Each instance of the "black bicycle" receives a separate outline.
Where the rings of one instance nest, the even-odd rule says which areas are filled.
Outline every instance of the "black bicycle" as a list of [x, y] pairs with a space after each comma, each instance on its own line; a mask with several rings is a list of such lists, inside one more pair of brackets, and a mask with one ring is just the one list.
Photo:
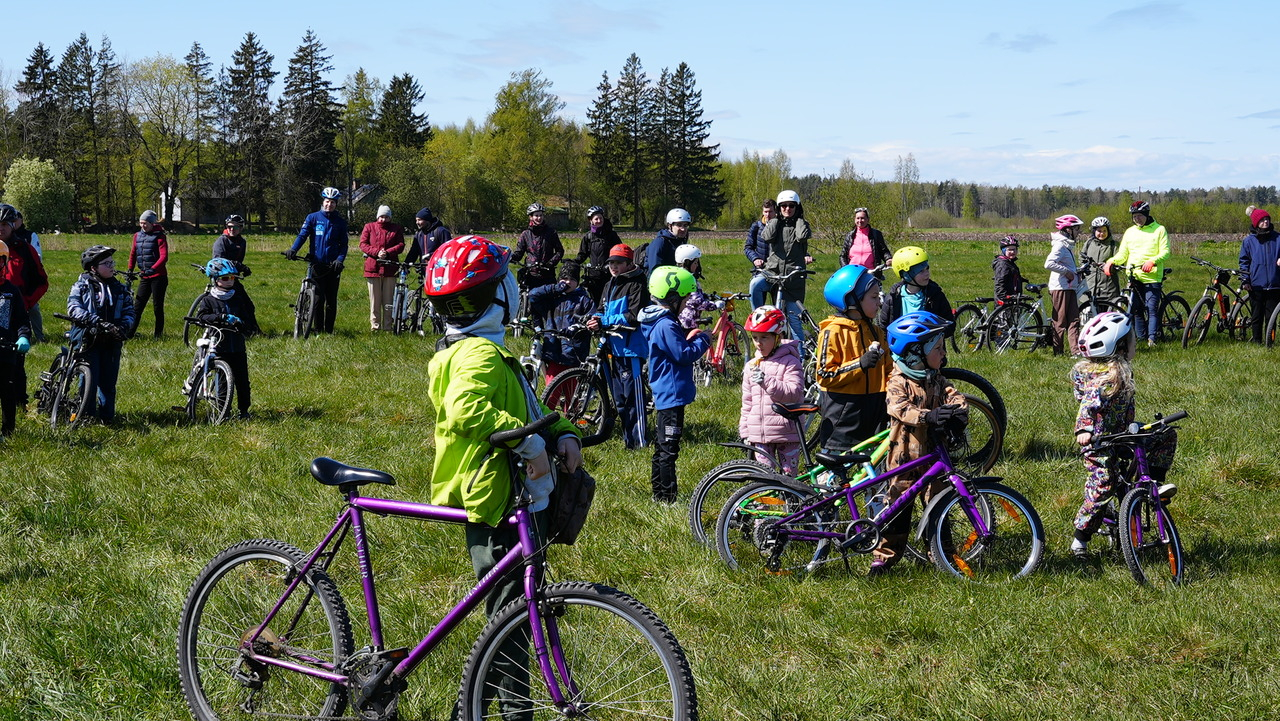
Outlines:
[[290, 306], [295, 310], [295, 319], [293, 333], [294, 338], [307, 338], [312, 331], [315, 311], [318, 300], [318, 290], [315, 278], [315, 269], [320, 261], [314, 261], [310, 255], [290, 257], [289, 253], [281, 253], [287, 260], [307, 261], [307, 272], [302, 282], [296, 302]]
[[611, 436], [617, 415], [610, 392], [612, 369], [609, 362], [611, 355], [608, 344], [609, 337], [621, 337], [621, 332], [635, 329], [629, 326], [614, 325], [601, 327], [593, 332], [598, 338], [595, 352], [588, 356], [581, 366], [563, 371], [551, 380], [543, 392], [541, 400], [550, 409], [558, 411], [582, 432], [582, 442], [585, 447], [602, 443]]
[[86, 357], [87, 352], [92, 346], [100, 333], [107, 332], [107, 324], [77, 320], [65, 314], [55, 313], [53, 317], [68, 321], [85, 332], [78, 334], [68, 332], [63, 335], [68, 342], [61, 347], [51, 364], [49, 370], [40, 374], [41, 385], [35, 393], [38, 414], [49, 418], [51, 427], [57, 429], [60, 425], [71, 429], [83, 422], [90, 397], [96, 388], [94, 376]]

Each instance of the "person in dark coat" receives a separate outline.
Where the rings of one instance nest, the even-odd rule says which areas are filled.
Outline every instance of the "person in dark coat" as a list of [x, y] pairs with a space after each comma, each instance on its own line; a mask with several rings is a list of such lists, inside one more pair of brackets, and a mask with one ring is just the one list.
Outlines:
[[4, 242], [0, 242], [0, 407], [2, 411], [2, 421], [0, 425], [0, 435], [7, 436], [11, 435], [15, 427], [17, 409], [25, 405], [27, 399], [24, 357], [31, 347], [32, 337], [30, 322], [21, 292], [14, 284], [4, 278], [10, 255], [8, 247]]
[[612, 223], [601, 206], [593, 206], [587, 210], [589, 228], [583, 237], [577, 257], [577, 261], [582, 270], [582, 285], [588, 292], [594, 304], [599, 305], [604, 286], [610, 277], [607, 262], [610, 250], [622, 242], [619, 235], [614, 231]]
[[519, 235], [516, 248], [511, 257], [511, 262], [520, 262], [528, 256], [525, 266], [517, 275], [522, 290], [526, 290], [556, 281], [556, 269], [564, 254], [564, 249], [557, 232], [545, 222], [545, 209], [539, 202], [528, 205], [527, 212], [530, 226]]
[[206, 275], [213, 279], [215, 285], [197, 299], [195, 315], [202, 323], [226, 327], [215, 350], [219, 358], [227, 362], [232, 372], [240, 419], [248, 419], [251, 402], [251, 394], [246, 345], [241, 329], [246, 327], [245, 314], [248, 308], [243, 293], [236, 290], [236, 269], [228, 259], [216, 258], [206, 263]]
[[140, 273], [137, 294], [136, 316], [138, 325], [149, 301], [154, 297], [153, 311], [155, 320], [154, 338], [162, 338], [165, 319], [164, 303], [168, 284], [167, 269], [168, 248], [166, 234], [155, 211], [147, 210], [142, 213], [139, 219], [140, 230], [134, 233], [128, 266], [129, 272], [137, 268]]
[[1254, 208], [1249, 212], [1253, 232], [1243, 239], [1239, 258], [1239, 268], [1242, 278], [1242, 289], [1249, 293], [1252, 309], [1252, 343], [1262, 343], [1263, 327], [1280, 303], [1280, 239], [1268, 212], [1260, 208]]
[[855, 227], [846, 235], [839, 260], [841, 266], [852, 264], [860, 265], [874, 271], [873, 275], [878, 280], [883, 281], [883, 271], [876, 271], [877, 267], [890, 263], [892, 259], [892, 253], [880, 231], [870, 226], [868, 208], [855, 208]]
[[252, 271], [244, 262], [247, 254], [247, 239], [241, 234], [245, 224], [244, 218], [237, 214], [231, 214], [226, 220], [224, 232], [214, 242], [211, 258], [224, 258], [232, 262], [237, 272], [234, 287], [241, 300], [246, 306], [244, 331], [247, 336], [260, 332], [256, 317], [256, 307], [243, 285], [241, 278], [248, 278]]

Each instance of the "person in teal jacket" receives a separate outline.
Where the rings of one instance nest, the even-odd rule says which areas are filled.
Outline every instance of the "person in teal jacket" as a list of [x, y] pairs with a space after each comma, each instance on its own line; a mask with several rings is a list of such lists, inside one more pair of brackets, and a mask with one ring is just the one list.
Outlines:
[[[468, 235], [452, 239], [439, 246], [428, 269], [427, 294], [445, 319], [447, 329], [429, 364], [429, 397], [435, 410], [435, 455], [431, 487], [431, 503], [467, 510], [466, 539], [476, 577], [483, 579], [520, 540], [514, 527], [496, 527], [513, 509], [518, 484], [528, 496], [537, 522], [543, 514], [555, 482], [547, 445], [553, 445], [565, 471], [574, 472], [581, 464], [580, 442], [572, 424], [563, 418], [545, 432], [523, 438], [510, 448], [494, 448], [487, 439], [494, 432], [520, 428], [550, 412], [538, 400], [519, 369], [518, 361], [504, 345], [504, 330], [519, 302], [518, 286], [508, 267], [510, 251], [485, 239]], [[506, 668], [497, 694], [504, 718], [527, 714], [528, 646], [512, 642], [502, 652]], [[510, 602], [522, 596], [519, 574], [508, 576], [485, 601], [489, 619]], [[516, 458], [523, 459], [525, 479], [516, 479]]]
[[1138, 341], [1146, 339], [1149, 346], [1154, 346], [1158, 337], [1159, 319], [1159, 307], [1162, 296], [1162, 283], [1164, 275], [1164, 263], [1171, 255], [1170, 243], [1166, 229], [1152, 218], [1149, 203], [1139, 200], [1131, 203], [1130, 210], [1133, 226], [1125, 231], [1115, 255], [1104, 264], [1103, 271], [1108, 276], [1112, 275], [1114, 265], [1138, 266], [1132, 275], [1142, 288], [1135, 307], [1131, 309], [1134, 319], [1134, 325]]

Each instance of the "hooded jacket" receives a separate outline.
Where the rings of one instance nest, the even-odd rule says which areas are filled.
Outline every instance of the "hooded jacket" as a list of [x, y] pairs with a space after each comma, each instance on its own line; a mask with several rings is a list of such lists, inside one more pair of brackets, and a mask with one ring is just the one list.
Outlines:
[[1280, 288], [1280, 269], [1277, 265], [1277, 261], [1280, 257], [1280, 235], [1275, 230], [1265, 233], [1260, 233], [1256, 231], [1245, 237], [1242, 243], [1239, 259], [1239, 269], [1246, 282], [1254, 288], [1263, 289], [1273, 289]]
[[597, 314], [602, 325], [624, 325], [637, 329], [633, 331], [621, 331], [621, 338], [610, 335], [608, 339], [610, 350], [615, 356], [628, 357], [648, 357], [648, 348], [645, 338], [638, 325], [638, 317], [647, 300], [647, 279], [642, 268], [637, 267], [630, 271], [609, 279], [602, 292], [601, 312]]
[[[789, 220], [781, 218], [772, 218], [761, 233], [760, 239], [769, 249], [769, 255], [763, 268], [777, 274], [783, 275], [798, 268], [802, 269], [806, 267], [805, 257], [809, 255], [808, 242], [811, 236], [810, 226], [803, 217], [796, 217]], [[795, 275], [783, 284], [783, 290], [788, 298], [804, 302], [806, 281], [803, 275]]]
[[131, 294], [116, 277], [104, 280], [86, 271], [77, 280], [71, 287], [68, 299], [67, 314], [75, 320], [90, 323], [105, 321], [127, 329], [132, 329], [136, 321]]
[[[797, 341], [783, 339], [770, 356], [762, 358], [757, 354], [745, 364], [741, 386], [742, 394], [742, 407], [738, 431], [742, 438], [755, 443], [793, 443], [801, 440], [792, 422], [772, 411], [772, 403], [798, 403], [804, 399], [804, 374]], [[764, 371], [763, 383], [756, 383], [752, 378], [755, 369]]]
[[247, 240], [241, 235], [232, 235], [230, 229], [224, 229], [221, 235], [214, 241], [211, 258], [224, 258], [232, 262], [243, 276], [245, 268], [244, 263], [247, 247]]
[[994, 294], [997, 301], [1001, 301], [1021, 293], [1023, 286], [1027, 281], [1022, 275], [1015, 259], [1001, 253], [994, 258], [992, 263], [994, 288]]
[[34, 247], [16, 234], [8, 241], [9, 259], [4, 277], [17, 287], [22, 296], [27, 311], [39, 301], [49, 288], [47, 275], [39, 256]]
[[[882, 328], [887, 328], [889, 324], [903, 314], [903, 297], [905, 281], [901, 281], [891, 287], [879, 312], [876, 319], [876, 325]], [[923, 290], [925, 296], [923, 310], [936, 314], [945, 320], [954, 322], [954, 313], [951, 305], [941, 288], [936, 282], [930, 280]], [[948, 338], [954, 333], [954, 326], [947, 331]]]
[[[29, 342], [32, 338], [29, 316], [18, 288], [10, 282], [0, 278], [0, 340], [9, 343], [16, 342], [19, 337], [26, 337]], [[12, 354], [17, 351], [0, 351], [0, 365], [12, 359]]]
[[584, 269], [588, 276], [608, 275], [607, 262], [610, 250], [615, 246], [622, 243], [621, 238], [613, 228], [611, 221], [606, 219], [598, 232], [589, 230], [583, 235], [576, 261], [581, 265], [589, 263]]
[[1085, 279], [1090, 292], [1095, 299], [1112, 303], [1117, 303], [1121, 299], [1120, 269], [1113, 269], [1112, 275], [1108, 276], [1102, 272], [1102, 265], [1116, 253], [1119, 241], [1112, 233], [1107, 240], [1101, 241], [1091, 234], [1080, 245], [1079, 254], [1082, 266], [1086, 260], [1093, 263]]
[[655, 410], [662, 410], [688, 405], [696, 398], [696, 386], [693, 376], [693, 364], [711, 347], [707, 333], [697, 334], [691, 341], [686, 338], [688, 332], [679, 325], [672, 310], [659, 304], [647, 306], [640, 314], [641, 327], [648, 346], [649, 364], [649, 382], [652, 392]]
[[1051, 248], [1044, 263], [1044, 267], [1051, 272], [1048, 285], [1050, 291], [1076, 290], [1078, 286], [1078, 275], [1069, 280], [1064, 275], [1069, 272], [1074, 275], [1078, 270], [1075, 259], [1073, 248], [1075, 241], [1058, 232], [1051, 234]]
[[[583, 316], [591, 313], [592, 303], [589, 293], [581, 286], [569, 291], [558, 282], [533, 289], [528, 294], [529, 307], [532, 314], [540, 319], [544, 329], [566, 330]], [[542, 354], [545, 360], [561, 365], [576, 366], [583, 363], [590, 351], [590, 332], [583, 332], [571, 340], [555, 336], [545, 336], [542, 346]]]
[[379, 263], [377, 257], [379, 251], [386, 251], [386, 260], [395, 262], [405, 247], [402, 225], [392, 222], [382, 224], [376, 220], [363, 226], [359, 243], [359, 248], [365, 256], [363, 269], [365, 278], [384, 277], [395, 277], [398, 272], [396, 267], [388, 263]]
[[[1132, 265], [1140, 267], [1132, 273], [1136, 279], [1143, 283], [1157, 283], [1163, 281], [1163, 264], [1171, 255], [1170, 242], [1165, 227], [1152, 220], [1143, 227], [1132, 226], [1125, 231], [1115, 255], [1108, 261], [1118, 266]], [[1139, 268], [1148, 261], [1152, 261], [1156, 264], [1150, 273], [1143, 271]]]
[[[968, 422], [968, 401], [941, 372], [928, 374], [924, 383], [912, 380], [895, 367], [889, 379], [887, 389], [887, 403], [890, 420], [889, 450], [886, 460], [886, 467], [895, 467], [917, 458], [933, 450], [933, 445], [929, 441], [929, 425], [924, 421], [928, 411], [946, 404], [958, 405], [961, 409], [955, 417]], [[921, 469], [913, 475], [917, 478], [925, 469]]]
[[545, 223], [535, 226], [530, 226], [521, 233], [518, 239], [517, 246], [511, 258], [511, 262], [520, 262], [527, 253], [530, 259], [526, 264], [547, 266], [553, 268], [559, 264], [564, 254], [564, 249], [556, 231]]
[[415, 232], [405, 262], [412, 263], [429, 259], [438, 247], [451, 238], [451, 230], [437, 219], [432, 217], [426, 227]]
[[[854, 320], [839, 316], [830, 316], [819, 323], [819, 334], [817, 342], [817, 382], [822, 389], [829, 393], [856, 394], [861, 395], [885, 392], [890, 363], [890, 356], [886, 333], [868, 320]], [[861, 368], [860, 360], [872, 343], [879, 341], [884, 352], [877, 365], [865, 370]]]
[[683, 239], [678, 238], [668, 229], [664, 228], [658, 231], [653, 240], [649, 244], [646, 253], [647, 270], [650, 274], [660, 266], [676, 266], [675, 252], [677, 247], [688, 242], [687, 238]]

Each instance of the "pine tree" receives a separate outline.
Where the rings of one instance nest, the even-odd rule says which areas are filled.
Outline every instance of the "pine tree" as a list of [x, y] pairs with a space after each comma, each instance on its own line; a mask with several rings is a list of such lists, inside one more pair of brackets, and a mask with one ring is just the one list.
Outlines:
[[96, 159], [100, 190], [95, 199], [95, 222], [113, 224], [125, 219], [131, 220], [138, 215], [133, 194], [123, 194], [119, 187], [120, 168], [116, 166], [118, 158], [128, 158], [128, 177], [133, 178], [131, 144], [127, 129], [128, 102], [122, 77], [122, 69], [108, 37], [104, 33], [94, 60], [97, 82], [93, 94], [94, 121], [98, 131], [95, 138], [94, 154]]
[[310, 28], [290, 61], [279, 106], [281, 122], [281, 142], [280, 164], [277, 174], [277, 191], [280, 202], [276, 213], [303, 214], [312, 206], [318, 189], [332, 183], [337, 174], [338, 152], [336, 142], [340, 120], [340, 107], [334, 97], [334, 88], [325, 75], [333, 69], [325, 47]]
[[420, 86], [410, 73], [394, 76], [378, 104], [374, 128], [380, 139], [393, 147], [418, 149], [431, 139], [432, 134], [427, 115], [413, 112], [425, 97]]
[[87, 206], [92, 203], [90, 196], [95, 194], [95, 157], [92, 150], [95, 131], [93, 120], [93, 91], [97, 81], [94, 53], [86, 34], [82, 33], [65, 50], [56, 72], [55, 88], [56, 106], [58, 110], [54, 141], [55, 163], [64, 176], [75, 188], [72, 206], [72, 217], [80, 217]]
[[196, 109], [194, 166], [191, 173], [188, 198], [192, 211], [190, 219], [199, 230], [201, 216], [207, 208], [209, 166], [213, 160], [211, 142], [217, 97], [215, 82], [211, 74], [212, 63], [198, 41], [193, 43], [189, 52], [183, 59], [195, 91]]
[[249, 31], [233, 56], [231, 67], [226, 70], [221, 89], [222, 105], [227, 111], [220, 119], [228, 153], [225, 176], [236, 181], [238, 206], [256, 209], [259, 221], [265, 224], [267, 211], [267, 189], [274, 174], [276, 152], [272, 111], [269, 92], [277, 73], [271, 69], [275, 57], [263, 48], [254, 33]]
[[648, 153], [651, 127], [650, 119], [654, 106], [654, 89], [643, 70], [638, 56], [633, 53], [628, 57], [615, 86], [618, 147], [621, 157], [618, 165], [619, 185], [624, 197], [630, 201], [633, 224], [638, 228], [645, 224], [643, 213], [642, 198], [650, 177]]
[[596, 192], [608, 199], [615, 213], [620, 207], [624, 195], [620, 192], [622, 177], [621, 168], [623, 164], [622, 135], [619, 126], [616, 92], [610, 82], [608, 72], [603, 72], [601, 82], [597, 87], [598, 95], [587, 112], [587, 129], [591, 139], [588, 154], [589, 166]]
[[43, 43], [38, 43], [28, 60], [21, 80], [13, 87], [23, 98], [16, 110], [25, 155], [38, 159], [53, 159], [56, 154], [56, 137], [55, 126], [57, 109], [56, 100], [57, 75], [53, 56]]
[[697, 218], [705, 220], [716, 217], [725, 203], [718, 172], [719, 145], [707, 145], [711, 121], [704, 119], [701, 104], [701, 91], [697, 90], [693, 72], [686, 63], [681, 63], [673, 74], [663, 71], [659, 85], [660, 102], [653, 116], [655, 129], [651, 135], [654, 148], [652, 155], [660, 181], [661, 197], [658, 209], [665, 205], [684, 207]]

